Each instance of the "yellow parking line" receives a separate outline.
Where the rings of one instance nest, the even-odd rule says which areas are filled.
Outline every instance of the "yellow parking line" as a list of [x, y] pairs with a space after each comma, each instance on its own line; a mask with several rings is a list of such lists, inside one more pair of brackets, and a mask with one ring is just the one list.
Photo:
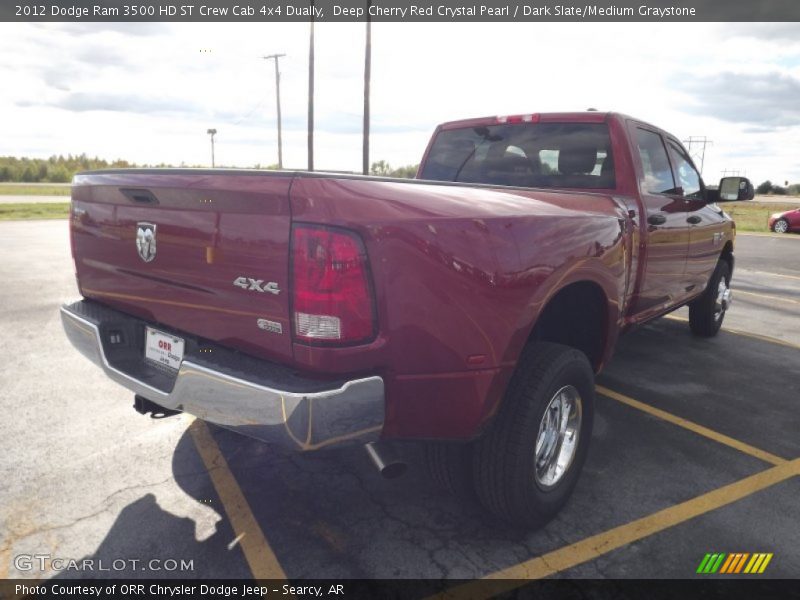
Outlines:
[[731, 328], [723, 328], [722, 330], [726, 332], [767, 342], [795, 349], [800, 349], [800, 345], [795, 344], [791, 342], [772, 337]]
[[189, 430], [227, 515], [255, 579], [277, 579], [286, 580], [287, 577], [274, 552], [267, 541], [223, 455], [205, 423], [197, 418], [190, 426]]
[[736, 288], [734, 292], [735, 295], [747, 295], [766, 299], [792, 303], [795, 304], [800, 304], [800, 300], [789, 298], [782, 296], [775, 295], [769, 294], [764, 294], [740, 290], [741, 289]]
[[[800, 349], [800, 345], [781, 339], [732, 328], [724, 327], [721, 330], [725, 332], [752, 338], [755, 339], [766, 342], [776, 344], [795, 349]], [[688, 322], [687, 318], [677, 316], [670, 314], [663, 317], [667, 319], [684, 322]]]
[[614, 391], [597, 384], [596, 389], [600, 394], [679, 426], [698, 434], [774, 465], [784, 464], [787, 460], [720, 433], [688, 420], [677, 416]]
[[523, 585], [525, 580], [543, 578], [595, 559], [612, 551], [735, 502], [800, 474], [800, 458], [781, 464], [681, 503], [529, 560], [489, 574], [484, 579], [452, 588], [434, 597], [444, 599], [467, 599], [486, 598], [513, 590]]

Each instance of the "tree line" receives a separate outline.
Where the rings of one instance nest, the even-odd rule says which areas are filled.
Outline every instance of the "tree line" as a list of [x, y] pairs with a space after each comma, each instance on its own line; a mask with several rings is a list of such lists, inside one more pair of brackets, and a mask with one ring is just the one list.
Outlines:
[[385, 177], [408, 178], [415, 178], [419, 165], [408, 165], [397, 168], [393, 168], [389, 163], [383, 160], [371, 163], [370, 174], [373, 175]]
[[122, 168], [136, 166], [124, 160], [109, 161], [95, 157], [91, 158], [84, 154], [74, 156], [70, 154], [66, 156], [52, 156], [48, 159], [22, 158], [7, 156], [0, 157], [0, 182], [43, 183], [69, 183], [76, 172], [95, 169], [110, 168]]
[[775, 185], [769, 179], [756, 187], [756, 193], [762, 195], [772, 194], [773, 195], [800, 195], [800, 184], [793, 184], [789, 185], [787, 181], [785, 186]]
[[[167, 168], [174, 166], [162, 163], [157, 165], [138, 165], [122, 159], [110, 161], [96, 157], [90, 158], [85, 153], [80, 155], [54, 156], [45, 159], [5, 156], [0, 157], [0, 182], [39, 183], [68, 183], [77, 172], [110, 168], [163, 167]], [[414, 178], [419, 165], [408, 165], [394, 168], [387, 161], [382, 160], [371, 163], [370, 174], [383, 177]], [[768, 180], [756, 186], [756, 193], [762, 195], [800, 195], [800, 184], [777, 185]], [[274, 170], [278, 168], [277, 164], [265, 166], [256, 163], [253, 168]], [[181, 163], [181, 167], [188, 166]]]
[[[129, 168], [153, 166], [158, 167], [172, 167], [173, 165], [164, 164], [152, 165], [138, 165], [122, 159], [110, 161], [96, 157], [90, 158], [85, 153], [80, 155], [52, 156], [46, 159], [6, 156], [0, 156], [0, 182], [29, 183], [69, 183], [75, 174], [82, 171], [112, 168]], [[415, 176], [418, 165], [410, 165], [394, 168], [383, 159], [372, 164], [370, 174], [378, 176], [390, 177], [411, 178]], [[257, 163], [254, 168], [258, 169], [263, 168], [273, 170], [277, 169], [277, 165], [269, 165], [265, 167]], [[188, 166], [182, 163], [181, 167]]]

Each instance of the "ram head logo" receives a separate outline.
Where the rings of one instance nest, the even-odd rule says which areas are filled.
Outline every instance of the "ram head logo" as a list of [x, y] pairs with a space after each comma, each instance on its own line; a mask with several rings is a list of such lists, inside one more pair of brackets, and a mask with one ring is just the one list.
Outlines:
[[138, 254], [144, 262], [151, 262], [156, 256], [156, 225], [143, 222], [137, 223], [136, 245]]

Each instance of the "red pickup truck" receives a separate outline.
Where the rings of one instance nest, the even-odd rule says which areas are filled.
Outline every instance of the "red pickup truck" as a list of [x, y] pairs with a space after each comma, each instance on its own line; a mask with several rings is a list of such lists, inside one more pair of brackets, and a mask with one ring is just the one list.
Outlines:
[[116, 381], [134, 392], [136, 409], [154, 416], [182, 411], [260, 439], [305, 451], [359, 441], [382, 471], [392, 475], [401, 469], [392, 449], [405, 440], [423, 441], [429, 471], [447, 487], [472, 489], [491, 513], [510, 521], [536, 527], [554, 515], [571, 494], [587, 452], [593, 419], [594, 375], [608, 362], [619, 333], [688, 304], [692, 332], [707, 337], [717, 333], [730, 301], [730, 281], [734, 263], [734, 223], [714, 203], [753, 197], [752, 185], [745, 178], [724, 178], [717, 189], [708, 189], [677, 137], [620, 113], [583, 112], [482, 118], [446, 123], [436, 129], [414, 181], [322, 173], [176, 169], [96, 171], [76, 175], [72, 188], [71, 243], [81, 301], [61, 307], [63, 325], [71, 342]]

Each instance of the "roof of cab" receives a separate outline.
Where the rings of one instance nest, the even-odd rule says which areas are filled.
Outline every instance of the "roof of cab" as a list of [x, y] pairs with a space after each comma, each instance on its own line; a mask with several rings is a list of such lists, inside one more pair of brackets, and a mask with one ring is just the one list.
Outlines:
[[513, 115], [497, 115], [451, 121], [440, 124], [438, 128], [442, 130], [502, 124], [508, 119], [523, 117], [524, 122], [539, 122], [544, 123], [553, 122], [601, 123], [613, 119], [626, 120], [630, 119], [648, 125], [643, 121], [622, 113], [605, 111], [590, 111], [559, 112], [539, 113], [521, 113]]

